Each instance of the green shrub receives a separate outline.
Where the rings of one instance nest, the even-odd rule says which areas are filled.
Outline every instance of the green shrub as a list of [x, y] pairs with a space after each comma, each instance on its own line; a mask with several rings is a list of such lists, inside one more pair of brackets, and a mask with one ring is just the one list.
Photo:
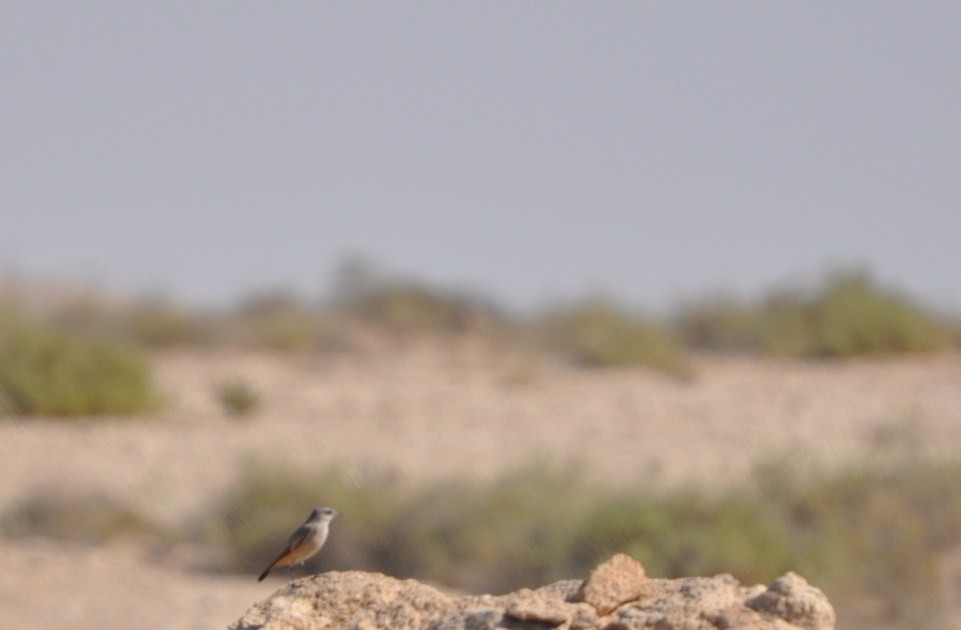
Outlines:
[[277, 314], [262, 317], [255, 320], [248, 320], [249, 332], [249, 344], [257, 348], [278, 350], [288, 352], [306, 351], [320, 344], [323, 333], [313, 320], [307, 314], [293, 313]]
[[961, 462], [932, 462], [909, 457], [886, 463], [871, 461], [833, 473], [815, 468], [779, 463], [761, 467], [758, 476], [759, 495], [782, 522], [789, 539], [796, 569], [824, 589], [838, 610], [840, 626], [904, 628], [935, 627], [940, 613], [938, 555], [961, 543]]
[[503, 592], [525, 586], [532, 586], [570, 577], [570, 554], [579, 544], [580, 524], [591, 504], [589, 489], [582, 484], [576, 471], [553, 473], [540, 465], [507, 475], [491, 483], [479, 483], [468, 480], [442, 482], [415, 492], [388, 524], [390, 541], [388, 570], [396, 575], [422, 577], [471, 591]]
[[27, 538], [38, 537], [96, 544], [100, 544], [122, 537], [159, 535], [159, 529], [134, 510], [102, 495], [65, 495], [57, 493], [37, 494], [15, 504], [5, 512], [0, 520], [0, 532], [10, 538]]
[[257, 409], [260, 403], [260, 397], [254, 389], [244, 381], [236, 379], [219, 384], [216, 389], [216, 396], [225, 412], [230, 416], [239, 417], [248, 415]]
[[4, 327], [0, 334], [0, 411], [21, 415], [74, 416], [105, 414], [133, 414], [154, 409], [159, 401], [152, 388], [147, 361], [135, 348], [120, 343], [86, 339], [49, 327], [20, 321]]
[[[896, 294], [880, 289], [866, 274], [844, 273], [831, 278], [821, 293], [812, 300], [798, 304], [796, 315], [788, 316], [775, 304], [772, 309], [772, 322], [766, 336], [767, 348], [776, 352], [793, 349], [792, 353], [808, 356], [840, 357], [864, 355], [931, 351], [946, 347], [946, 338], [936, 320]], [[800, 325], [794, 320], [800, 320], [805, 329], [798, 343], [783, 344], [784, 335], [792, 336], [791, 330]]]
[[951, 343], [947, 328], [937, 317], [924, 311], [896, 293], [880, 288], [869, 275], [856, 272], [841, 272], [831, 275], [819, 289], [808, 296], [798, 291], [777, 290], [756, 306], [724, 299], [693, 304], [681, 309], [676, 318], [677, 331], [688, 345], [695, 348], [726, 351], [758, 351], [777, 356], [824, 357], [848, 357], [933, 351], [945, 348]]
[[750, 496], [730, 496], [711, 498], [700, 492], [684, 490], [661, 496], [635, 496], [615, 493], [599, 500], [584, 525], [581, 537], [594, 543], [585, 550], [590, 554], [578, 563], [585, 569], [616, 552], [624, 552], [639, 560], [652, 576], [671, 577], [731, 573], [749, 583], [766, 582], [792, 568], [795, 562], [784, 527], [760, 503]]
[[692, 369], [685, 352], [670, 331], [652, 321], [630, 314], [607, 302], [596, 301], [550, 314], [538, 327], [543, 330], [547, 347], [570, 357], [576, 362], [590, 366], [643, 366], [681, 377], [691, 377]]

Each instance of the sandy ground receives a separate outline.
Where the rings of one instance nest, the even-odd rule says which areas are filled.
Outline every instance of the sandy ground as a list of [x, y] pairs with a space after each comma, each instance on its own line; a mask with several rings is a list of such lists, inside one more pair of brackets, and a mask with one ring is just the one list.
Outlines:
[[[359, 477], [389, 471], [414, 481], [450, 476], [490, 477], [533, 461], [581, 462], [601, 480], [631, 486], [696, 482], [725, 486], [744, 480], [756, 462], [803, 452], [833, 464], [882, 448], [891, 440], [906, 435], [934, 454], [956, 454], [961, 443], [961, 354], [836, 364], [704, 357], [696, 359], [697, 379], [683, 383], [643, 370], [582, 370], [515, 355], [459, 347], [393, 353], [302, 358], [228, 353], [168, 353], [156, 356], [155, 374], [170, 403], [161, 414], [137, 420], [43, 421], [8, 418], [0, 422], [0, 514], [31, 493], [52, 491], [106, 494], [137, 507], [162, 525], [181, 527], [232, 484], [255, 462], [311, 472], [337, 463]], [[40, 539], [0, 540], [0, 624], [10, 628], [223, 627], [278, 584], [203, 574], [171, 558], [159, 558], [126, 542], [97, 548]], [[217, 382], [241, 377], [263, 395], [262, 410], [246, 422], [225, 417], [212, 393]]]

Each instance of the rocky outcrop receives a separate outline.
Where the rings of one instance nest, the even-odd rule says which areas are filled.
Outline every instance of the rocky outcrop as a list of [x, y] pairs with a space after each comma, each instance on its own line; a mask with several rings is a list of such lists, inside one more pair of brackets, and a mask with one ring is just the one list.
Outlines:
[[308, 630], [341, 628], [353, 630], [394, 629], [457, 630], [530, 629], [683, 630], [752, 629], [789, 630], [831, 630], [835, 624], [835, 614], [824, 593], [791, 572], [767, 586], [743, 587], [729, 574], [710, 578], [648, 579], [641, 565], [627, 556], [617, 555], [593, 570], [586, 580], [561, 581], [535, 590], [524, 589], [502, 596], [453, 596], [413, 580], [398, 580], [384, 575], [359, 572], [333, 572], [297, 580], [251, 608], [241, 619], [231, 626], [231, 630]]

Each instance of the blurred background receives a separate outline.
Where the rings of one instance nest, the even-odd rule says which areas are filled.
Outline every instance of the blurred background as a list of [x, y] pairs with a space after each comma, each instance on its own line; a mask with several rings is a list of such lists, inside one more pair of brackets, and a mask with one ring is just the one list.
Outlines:
[[730, 573], [749, 585], [795, 570], [829, 594], [844, 628], [961, 628], [961, 223], [960, 10], [956, 4], [878, 2], [841, 6], [824, 3], [408, 3], [166, 3], [162, 6], [8, 2], [0, 10], [0, 536], [0, 618], [12, 627], [223, 627], [284, 582], [286, 571], [259, 585], [254, 579], [316, 504], [343, 510], [311, 571], [362, 569], [421, 579], [453, 591], [500, 592], [579, 576], [616, 551], [628, 552], [655, 577]]

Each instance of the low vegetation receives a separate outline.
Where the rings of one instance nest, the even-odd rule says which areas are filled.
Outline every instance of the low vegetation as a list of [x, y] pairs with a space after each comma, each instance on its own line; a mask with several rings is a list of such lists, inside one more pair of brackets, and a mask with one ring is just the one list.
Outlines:
[[230, 312], [218, 316], [218, 334], [216, 338], [220, 344], [265, 350], [293, 353], [303, 353], [323, 347], [329, 332], [329, 316], [306, 304], [295, 296], [284, 292], [256, 292], [244, 300]]
[[0, 328], [0, 413], [68, 417], [96, 415], [128, 415], [149, 411], [157, 406], [159, 399], [152, 387], [150, 372], [146, 358], [135, 347], [116, 341], [87, 338], [50, 326], [18, 319], [7, 319]]
[[[593, 300], [553, 309], [525, 321], [510, 317], [476, 296], [434, 288], [415, 281], [395, 280], [362, 269], [345, 272], [328, 305], [309, 304], [285, 292], [260, 292], [230, 310], [216, 314], [185, 311], [161, 300], [110, 306], [105, 299], [77, 298], [41, 318], [18, 315], [16, 304], [0, 304], [0, 413], [64, 416], [140, 413], [156, 404], [145, 359], [138, 348], [229, 346], [295, 353], [387, 347], [412, 338], [459, 336], [551, 354], [585, 367], [643, 367], [684, 379], [694, 376], [689, 352], [702, 350], [809, 358], [843, 358], [937, 351], [961, 345], [961, 325], [939, 316], [878, 285], [869, 275], [857, 272], [837, 272], [812, 291], [775, 289], [756, 304], [723, 298], [685, 305], [672, 318], [653, 319], [609, 301]], [[228, 412], [240, 414], [257, 404], [235, 388], [218, 394]]]
[[617, 491], [592, 482], [575, 469], [530, 468], [488, 483], [456, 479], [415, 489], [385, 478], [356, 482], [342, 471], [331, 470], [317, 477], [298, 477], [263, 471], [252, 474], [208, 519], [205, 531], [223, 551], [223, 569], [254, 574], [266, 565], [289, 534], [318, 501], [344, 510], [331, 541], [314, 565], [315, 570], [366, 569], [433, 581], [475, 592], [501, 592], [583, 574], [597, 562], [620, 550], [640, 560], [653, 576], [709, 575], [728, 571], [746, 583], [765, 583], [792, 569], [824, 588], [839, 610], [842, 627], [916, 628], [937, 626], [939, 603], [938, 555], [961, 544], [961, 462], [933, 462], [910, 456], [887, 458], [832, 472], [813, 465], [777, 463], [760, 467], [752, 487], [718, 496], [694, 489]]
[[163, 300], [150, 300], [138, 304], [124, 313], [120, 319], [119, 326], [120, 334], [129, 341], [149, 348], [168, 348], [205, 346], [214, 343], [216, 336], [215, 326], [208, 315], [191, 312], [183, 308], [178, 308]]
[[636, 315], [609, 302], [595, 301], [554, 311], [535, 323], [535, 334], [547, 349], [568, 357], [578, 364], [595, 367], [636, 366], [650, 368], [680, 377], [691, 377], [692, 369], [686, 353], [671, 331], [652, 320]]
[[234, 379], [220, 383], [216, 388], [215, 394], [225, 412], [229, 415], [235, 417], [241, 417], [248, 416], [256, 410], [260, 403], [260, 397], [252, 387], [244, 381], [239, 379]]
[[392, 286], [386, 286], [358, 296], [344, 305], [347, 313], [363, 321], [394, 334], [404, 335], [429, 333], [434, 334], [455, 334], [484, 331], [495, 325], [498, 317], [494, 312], [468, 297], [441, 291], [416, 283], [405, 283]]
[[123, 537], [159, 536], [161, 531], [142, 515], [117, 501], [101, 495], [72, 495], [42, 492], [16, 503], [0, 516], [0, 533], [9, 538], [44, 538], [93, 544], [101, 544]]
[[426, 335], [495, 334], [509, 324], [506, 317], [488, 301], [474, 294], [437, 287], [415, 279], [399, 278], [385, 272], [363, 257], [350, 257], [335, 270], [335, 279], [331, 297], [334, 310], [342, 316], [395, 336]]
[[200, 535], [220, 547], [222, 553], [221, 570], [258, 573], [273, 559], [294, 528], [306, 518], [312, 508], [328, 504], [342, 511], [351, 524], [342, 538], [342, 543], [325, 550], [325, 557], [342, 568], [373, 569], [381, 567], [393, 548], [388, 539], [387, 526], [397, 514], [403, 494], [397, 485], [387, 478], [359, 484], [341, 470], [332, 469], [315, 477], [295, 477], [275, 471], [255, 467], [238, 488], [229, 494], [213, 513], [204, 516], [199, 527]]
[[842, 272], [830, 276], [820, 288], [806, 295], [803, 291], [776, 290], [756, 305], [721, 299], [689, 305], [681, 310], [676, 319], [680, 335], [690, 347], [722, 351], [758, 352], [778, 356], [842, 358], [859, 356], [927, 352], [945, 349], [952, 343], [949, 328], [943, 321], [895, 292], [882, 288], [867, 274], [856, 272]]

